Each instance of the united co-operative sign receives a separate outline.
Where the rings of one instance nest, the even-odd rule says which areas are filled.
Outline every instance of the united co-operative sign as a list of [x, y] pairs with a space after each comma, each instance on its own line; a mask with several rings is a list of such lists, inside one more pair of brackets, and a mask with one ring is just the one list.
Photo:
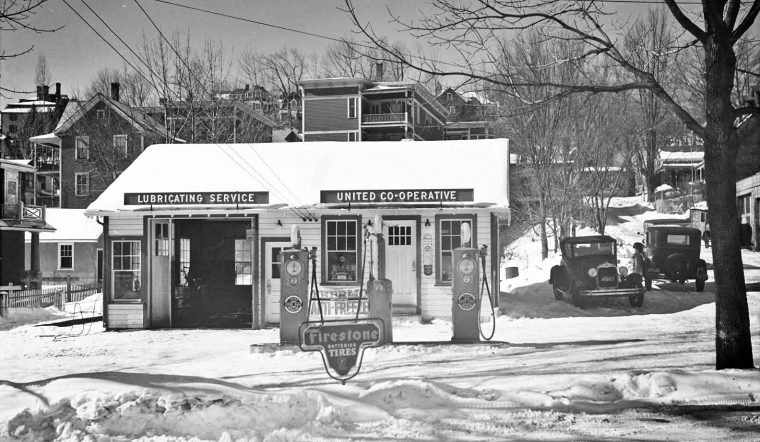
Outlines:
[[320, 198], [321, 203], [377, 203], [400, 202], [472, 202], [474, 199], [474, 189], [381, 189], [379, 190], [325, 190], [321, 191]]
[[269, 200], [269, 192], [237, 192], [171, 192], [149, 193], [124, 193], [124, 205], [235, 205], [268, 204]]

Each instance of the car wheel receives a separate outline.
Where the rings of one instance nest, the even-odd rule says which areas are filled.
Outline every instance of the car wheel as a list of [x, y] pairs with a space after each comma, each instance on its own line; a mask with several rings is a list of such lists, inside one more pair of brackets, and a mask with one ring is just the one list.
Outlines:
[[629, 295], [629, 302], [632, 307], [642, 307], [644, 300], [644, 288], [639, 283], [636, 288], [638, 289], [637, 293]]
[[557, 284], [553, 284], [553, 293], [556, 300], [562, 300], [564, 295], [563, 291], [560, 288]]
[[584, 309], [586, 305], [586, 298], [583, 294], [582, 296], [577, 289], [573, 289], [571, 293], [573, 305], [581, 309]]
[[697, 268], [697, 271], [695, 283], [695, 287], [697, 292], [703, 292], [705, 287], [705, 282], [707, 278], [706, 271], [704, 267], [701, 266]]

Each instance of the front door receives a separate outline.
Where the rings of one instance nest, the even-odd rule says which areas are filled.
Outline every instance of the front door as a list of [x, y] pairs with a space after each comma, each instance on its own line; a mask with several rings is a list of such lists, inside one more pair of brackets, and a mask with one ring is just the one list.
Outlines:
[[171, 323], [171, 256], [172, 252], [171, 241], [171, 222], [167, 220], [151, 220], [150, 227], [151, 231], [150, 238], [150, 290], [150, 324], [152, 328], [169, 327]]
[[280, 267], [279, 254], [283, 250], [291, 247], [292, 243], [288, 241], [283, 242], [277, 241], [266, 242], [263, 248], [264, 252], [264, 323], [279, 323], [280, 317]]
[[384, 233], [386, 248], [386, 277], [391, 280], [393, 289], [392, 302], [394, 306], [417, 306], [417, 272], [416, 251], [417, 247], [416, 236], [416, 220], [389, 220], [384, 222]]

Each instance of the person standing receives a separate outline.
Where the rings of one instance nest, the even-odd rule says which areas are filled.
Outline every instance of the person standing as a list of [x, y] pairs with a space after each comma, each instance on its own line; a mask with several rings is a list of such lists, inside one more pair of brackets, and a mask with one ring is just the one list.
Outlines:
[[702, 235], [702, 239], [704, 242], [705, 248], [710, 248], [710, 232], [706, 227]]
[[644, 276], [645, 268], [645, 259], [643, 251], [644, 247], [642, 243], [636, 241], [633, 245], [634, 250], [632, 268], [632, 273], [637, 273]]

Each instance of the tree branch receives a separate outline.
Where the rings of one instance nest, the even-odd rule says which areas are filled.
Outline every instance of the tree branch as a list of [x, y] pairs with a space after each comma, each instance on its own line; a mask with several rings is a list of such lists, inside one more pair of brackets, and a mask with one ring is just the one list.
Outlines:
[[[743, 20], [732, 33], [732, 43], [736, 43], [751, 27], [760, 12], [760, 0], [754, 0], [754, 1]], [[738, 0], [733, 0], [737, 3], [739, 3]]]
[[687, 17], [683, 13], [676, 3], [676, 0], [664, 0], [665, 4], [667, 5], [674, 17], [682, 26], [702, 43], [706, 42], [707, 34], [695, 24]]

